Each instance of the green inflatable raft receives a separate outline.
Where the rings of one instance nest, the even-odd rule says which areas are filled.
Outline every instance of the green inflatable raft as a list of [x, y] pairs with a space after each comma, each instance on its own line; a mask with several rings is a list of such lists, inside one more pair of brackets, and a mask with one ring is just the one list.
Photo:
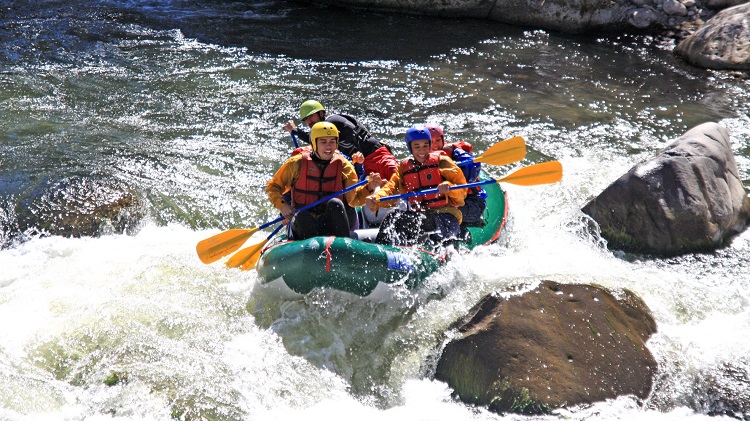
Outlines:
[[[258, 280], [262, 286], [276, 288], [296, 294], [306, 294], [317, 288], [330, 288], [365, 297], [371, 295], [377, 289], [401, 285], [410, 289], [418, 287], [444, 264], [444, 257], [433, 254], [418, 247], [400, 247], [378, 244], [352, 238], [320, 236], [298, 241], [288, 241], [283, 238], [271, 243], [263, 251], [257, 265]], [[505, 225], [508, 211], [505, 191], [496, 183], [485, 185], [487, 206], [484, 215], [484, 226], [467, 228], [471, 235], [469, 240], [461, 244], [460, 249], [466, 251], [496, 241]]]

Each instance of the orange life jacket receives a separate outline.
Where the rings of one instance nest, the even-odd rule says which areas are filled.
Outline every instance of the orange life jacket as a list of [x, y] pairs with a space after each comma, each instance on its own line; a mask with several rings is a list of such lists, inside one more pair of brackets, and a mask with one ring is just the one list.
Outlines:
[[[420, 165], [416, 166], [413, 158], [406, 158], [400, 163], [404, 183], [408, 192], [421, 191], [426, 189], [435, 188], [444, 180], [439, 170], [440, 152], [432, 152], [426, 161]], [[418, 208], [440, 208], [448, 205], [448, 200], [446, 196], [438, 193], [410, 197], [409, 199], [412, 206]]]
[[340, 154], [334, 154], [332, 159], [322, 172], [320, 168], [312, 159], [310, 151], [302, 151], [302, 156], [299, 177], [292, 187], [292, 200], [296, 209], [312, 203], [323, 197], [328, 196], [344, 189], [342, 177], [343, 159]]

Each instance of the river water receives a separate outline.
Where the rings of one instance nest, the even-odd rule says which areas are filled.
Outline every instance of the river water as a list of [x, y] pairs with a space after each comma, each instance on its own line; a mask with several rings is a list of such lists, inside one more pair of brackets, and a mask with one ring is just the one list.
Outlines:
[[[655, 259], [607, 250], [605, 242], [587, 229], [581, 206], [635, 164], [648, 158], [696, 124], [714, 120], [729, 128], [741, 175], [750, 184], [750, 82], [727, 74], [688, 67], [670, 53], [670, 40], [644, 36], [577, 37], [480, 21], [457, 21], [312, 7], [302, 3], [217, 0], [4, 0], [0, 5], [0, 347], [0, 420], [64, 419], [234, 419], [255, 420], [306, 419], [483, 420], [510, 419], [707, 419], [717, 387], [706, 379], [718, 378], [725, 395], [748, 399], [750, 332], [750, 232], [715, 253]], [[227, 228], [256, 226], [276, 217], [262, 190], [293, 146], [281, 127], [307, 98], [317, 98], [332, 111], [354, 114], [404, 157], [403, 133], [413, 122], [441, 121], [450, 139], [471, 141], [480, 152], [499, 140], [521, 134], [530, 150], [524, 162], [489, 171], [497, 178], [523, 165], [555, 159], [565, 166], [562, 183], [524, 188], [507, 184], [511, 219], [499, 243], [453, 260], [415, 293], [394, 290], [389, 300], [366, 300], [324, 290], [289, 301], [257, 286], [255, 273], [202, 264], [195, 254], [195, 243]], [[659, 326], [648, 346], [661, 365], [652, 394], [645, 402], [626, 397], [590, 406], [564, 409], [545, 417], [500, 416], [454, 401], [446, 384], [431, 379], [445, 329], [489, 292], [529, 286], [546, 279], [567, 283], [597, 283], [615, 291], [628, 288], [646, 300]], [[81, 184], [108, 191], [126, 189], [138, 198], [140, 216], [121, 234], [115, 229], [99, 237], [68, 238], [20, 233], [20, 216], [44, 207], [50, 192]]]

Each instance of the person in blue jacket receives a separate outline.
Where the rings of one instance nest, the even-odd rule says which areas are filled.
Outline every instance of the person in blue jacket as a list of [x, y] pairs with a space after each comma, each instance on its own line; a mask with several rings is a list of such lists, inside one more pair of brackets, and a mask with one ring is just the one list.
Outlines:
[[448, 157], [431, 150], [431, 136], [429, 130], [419, 123], [406, 130], [405, 142], [412, 156], [402, 160], [396, 172], [381, 189], [366, 197], [366, 204], [372, 210], [394, 206], [396, 200], [380, 201], [384, 197], [426, 191], [437, 191], [409, 197], [409, 210], [389, 212], [381, 224], [375, 241], [382, 244], [409, 246], [419, 244], [440, 246], [448, 245], [457, 240], [461, 232], [462, 215], [459, 209], [463, 205], [467, 189], [460, 188], [450, 189], [454, 186], [467, 183], [460, 168]]
[[[464, 141], [460, 141], [452, 143], [445, 143], [445, 137], [443, 129], [439, 124], [433, 123], [428, 123], [424, 126], [429, 130], [432, 137], [432, 142], [431, 146], [433, 151], [439, 151], [443, 154], [451, 158], [463, 171], [467, 183], [478, 182], [481, 172], [481, 163], [477, 163], [473, 161], [473, 146], [469, 143]], [[459, 208], [463, 216], [462, 226], [482, 226], [484, 223], [483, 215], [486, 207], [486, 201], [487, 193], [480, 187], [476, 187], [467, 190], [467, 195], [464, 201], [464, 205]]]

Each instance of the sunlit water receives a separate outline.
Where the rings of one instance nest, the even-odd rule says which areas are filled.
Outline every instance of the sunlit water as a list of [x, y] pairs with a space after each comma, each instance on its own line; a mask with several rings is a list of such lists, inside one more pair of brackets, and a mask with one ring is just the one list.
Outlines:
[[[651, 156], [694, 125], [713, 120], [729, 127], [742, 179], [750, 181], [749, 82], [686, 66], [670, 54], [668, 40], [621, 37], [589, 39], [475, 21], [455, 21], [322, 9], [286, 2], [179, 1], [178, 0], [9, 2], [0, 12], [0, 256], [0, 419], [352, 419], [467, 420], [530, 419], [511, 415], [501, 416], [454, 401], [446, 384], [431, 380], [446, 328], [486, 294], [498, 290], [523, 288], [545, 279], [566, 283], [597, 283], [614, 291], [628, 288], [646, 300], [659, 326], [648, 345], [661, 366], [652, 395], [644, 403], [628, 397], [533, 419], [706, 419], [707, 392], [702, 380], [729, 365], [747, 374], [750, 343], [749, 296], [750, 233], [741, 234], [725, 249], [712, 254], [655, 259], [612, 252], [588, 225], [579, 208], [633, 165]], [[566, 172], [561, 184], [531, 187], [508, 186], [511, 220], [499, 243], [453, 260], [416, 292], [396, 291], [386, 300], [367, 300], [323, 290], [289, 301], [256, 285], [256, 274], [202, 264], [195, 255], [195, 243], [228, 227], [253, 227], [277, 216], [262, 194], [265, 183], [293, 147], [280, 125], [295, 115], [300, 101], [317, 97], [333, 111], [353, 113], [404, 157], [401, 135], [410, 124], [430, 119], [442, 122], [450, 138], [471, 141], [480, 152], [499, 140], [522, 134], [530, 149], [526, 160], [506, 168], [489, 168], [498, 177], [523, 165], [557, 158]], [[145, 215], [129, 234], [110, 234], [96, 238], [28, 237], [16, 231], [26, 204], [45, 200], [38, 192], [83, 179], [135, 191]], [[747, 385], [735, 384], [733, 391], [747, 394]]]

